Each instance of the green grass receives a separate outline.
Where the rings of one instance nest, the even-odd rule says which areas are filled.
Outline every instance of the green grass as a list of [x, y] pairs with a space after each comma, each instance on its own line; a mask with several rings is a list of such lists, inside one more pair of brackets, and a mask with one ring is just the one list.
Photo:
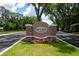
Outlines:
[[79, 50], [74, 48], [68, 44], [60, 41], [60, 42], [55, 43], [51, 44], [32, 44], [28, 42], [25, 42], [21, 41], [21, 42], [9, 50], [3, 54], [1, 55], [4, 56], [79, 56]]
[[0, 31], [0, 34], [6, 34], [15, 32], [19, 32], [17, 31]]

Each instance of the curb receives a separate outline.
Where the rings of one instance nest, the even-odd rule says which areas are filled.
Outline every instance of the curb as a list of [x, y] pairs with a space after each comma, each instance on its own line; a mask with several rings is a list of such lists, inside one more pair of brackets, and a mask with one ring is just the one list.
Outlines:
[[12, 45], [4, 50], [0, 53], [0, 56], [7, 51], [13, 47], [25, 38], [27, 37], [23, 37], [18, 41], [16, 42]]
[[[79, 36], [79, 34], [72, 33], [68, 33], [61, 31], [64, 33], [68, 35], [70, 35]], [[61, 33], [61, 35], [62, 35], [62, 34]]]
[[73, 47], [77, 49], [79, 49], [79, 48], [65, 41], [60, 39], [61, 38], [55, 37], [58, 39], [63, 42], [68, 44]]
[[18, 33], [23, 31], [18, 31], [20, 32], [16, 32], [5, 34], [0, 34], [0, 36], [8, 35]]
[[71, 33], [67, 33], [70, 35], [79, 36], [79, 34]]
[[72, 35], [77, 36], [79, 36], [79, 34], [76, 34], [72, 33]]

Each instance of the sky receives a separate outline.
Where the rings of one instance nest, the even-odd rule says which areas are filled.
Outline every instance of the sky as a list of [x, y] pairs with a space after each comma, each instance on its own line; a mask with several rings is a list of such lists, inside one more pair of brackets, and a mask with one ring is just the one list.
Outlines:
[[[0, 6], [4, 6], [4, 7], [12, 12], [19, 13], [23, 15], [24, 16], [36, 16], [36, 13], [33, 5], [30, 4], [29, 6], [27, 3], [0, 3]], [[48, 23], [50, 26], [52, 23], [52, 22], [49, 18], [49, 16], [45, 16], [45, 14], [43, 12], [41, 19], [42, 17], [42, 21]]]

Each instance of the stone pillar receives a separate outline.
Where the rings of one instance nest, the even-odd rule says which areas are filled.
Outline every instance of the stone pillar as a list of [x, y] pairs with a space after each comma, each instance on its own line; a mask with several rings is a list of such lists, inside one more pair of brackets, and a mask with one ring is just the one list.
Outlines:
[[57, 30], [56, 26], [49, 26], [49, 35], [56, 35], [57, 31]]
[[34, 38], [32, 37], [28, 37], [33, 35], [33, 28], [31, 24], [27, 24], [25, 25], [26, 27], [26, 39], [24, 40], [30, 41]]
[[26, 25], [26, 29], [27, 35], [32, 35], [33, 33], [33, 28], [31, 24], [26, 24], [25, 27]]
[[55, 42], [56, 40], [56, 36], [57, 30], [56, 26], [49, 26], [48, 31], [49, 29], [49, 34], [50, 36], [54, 36], [55, 37], [50, 37], [49, 42]]

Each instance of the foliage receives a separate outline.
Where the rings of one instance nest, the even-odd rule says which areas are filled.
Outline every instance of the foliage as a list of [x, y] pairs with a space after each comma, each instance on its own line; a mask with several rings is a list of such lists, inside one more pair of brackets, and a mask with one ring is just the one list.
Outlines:
[[[63, 21], [63, 28], [64, 30], [68, 30], [69, 33], [70, 30], [70, 25], [72, 25], [73, 24], [79, 22], [78, 20], [79, 16], [79, 4], [74, 4], [70, 3], [72, 4], [58, 4], [57, 9], [61, 16]], [[77, 22], [76, 22], [76, 21], [77, 21]]]
[[25, 28], [25, 24], [34, 24], [32, 23], [36, 22], [36, 18], [34, 17], [25, 17], [22, 19], [17, 20], [19, 19], [17, 19], [6, 21], [4, 25], [3, 26], [5, 30], [24, 30]]
[[50, 5], [46, 8], [48, 9], [45, 9], [45, 11], [46, 13], [51, 15], [50, 18], [53, 22], [57, 24], [58, 28], [60, 28], [58, 27], [62, 28], [62, 30], [69, 32], [70, 32], [70, 26], [75, 23], [79, 23], [79, 19], [78, 21], [79, 17], [79, 4], [75, 3], [66, 3], [58, 4], [60, 3], [56, 4], [48, 4]]
[[1, 17], [0, 18], [0, 27], [4, 27], [4, 30], [24, 30], [25, 28], [25, 24], [32, 24], [37, 21], [36, 18], [37, 17], [31, 16], [26, 16], [24, 17], [23, 15], [16, 13], [14, 13], [8, 10], [2, 6], [0, 6]]

